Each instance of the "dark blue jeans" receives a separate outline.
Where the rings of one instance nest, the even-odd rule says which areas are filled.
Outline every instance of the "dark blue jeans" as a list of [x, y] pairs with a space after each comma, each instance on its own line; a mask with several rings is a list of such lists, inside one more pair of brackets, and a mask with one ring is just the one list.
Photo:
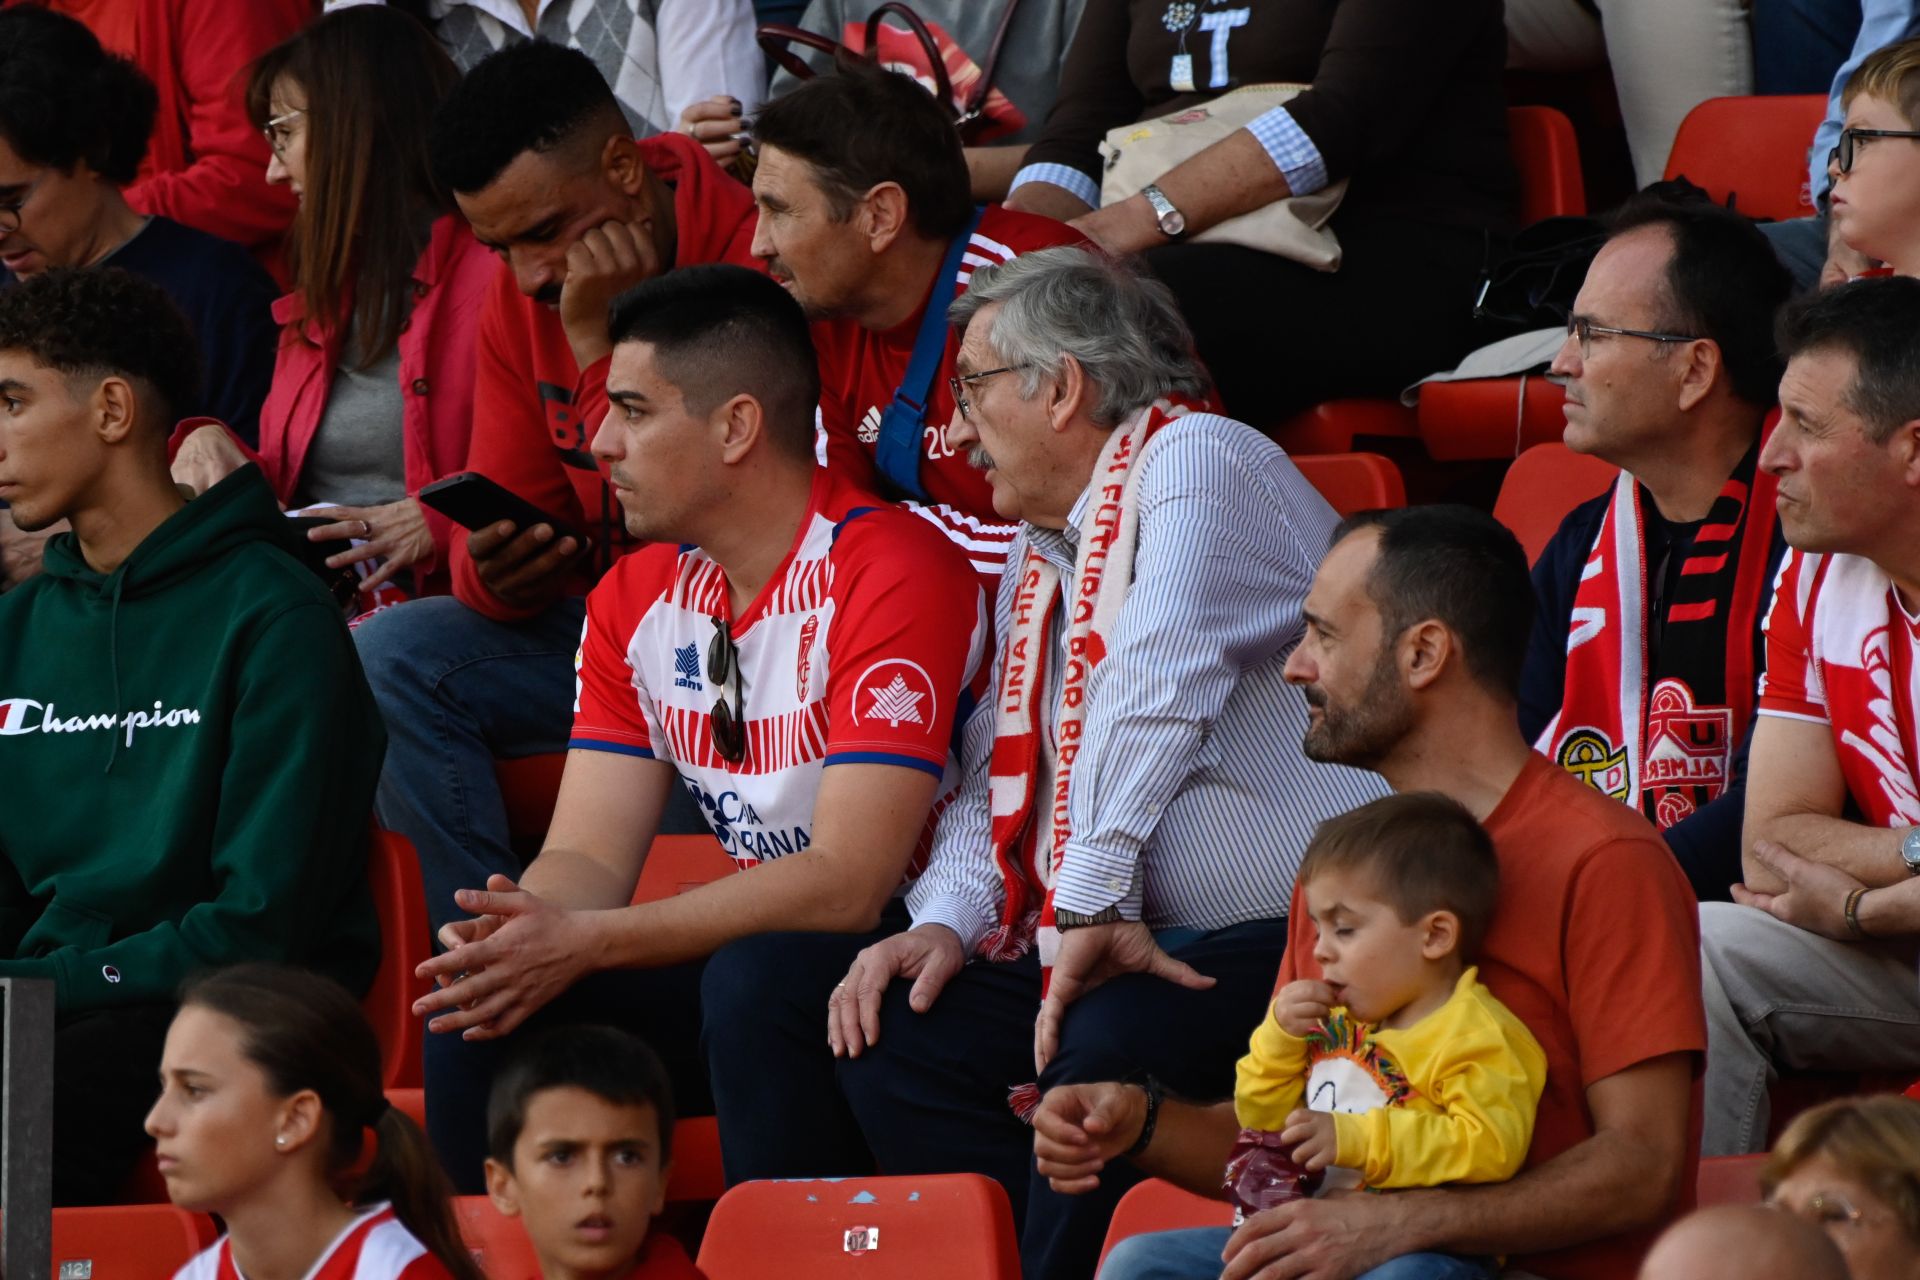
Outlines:
[[1751, 7], [1755, 94], [1829, 94], [1834, 76], [1849, 57], [1863, 20], [1861, 0], [1753, 0]]
[[[1131, 1236], [1118, 1244], [1099, 1271], [1099, 1280], [1216, 1280], [1222, 1269], [1221, 1254], [1233, 1229], [1226, 1227], [1204, 1227]], [[1355, 1280], [1494, 1280], [1498, 1272], [1485, 1260], [1438, 1253], [1420, 1253], [1401, 1256], [1359, 1275]]]
[[[839, 1086], [883, 1174], [977, 1172], [1005, 1186], [1022, 1233], [1024, 1274], [1048, 1280], [1085, 1280], [1093, 1275], [1113, 1206], [1141, 1175], [1123, 1162], [1105, 1170], [1098, 1191], [1081, 1196], [1059, 1196], [1034, 1171], [1031, 1130], [1008, 1107], [1009, 1089], [1033, 1081], [1033, 1030], [1040, 999], [1038, 962], [1032, 955], [1011, 964], [972, 963], [951, 981], [930, 1010], [917, 1014], [908, 1006], [909, 981], [894, 982], [883, 1001], [880, 1042], [860, 1058], [837, 1063]], [[1181, 1097], [1211, 1101], [1232, 1095], [1235, 1065], [1265, 1011], [1286, 939], [1285, 920], [1253, 922], [1210, 933], [1173, 929], [1158, 935], [1163, 949], [1219, 982], [1207, 991], [1193, 991], [1145, 975], [1128, 975], [1099, 987], [1069, 1008], [1063, 1023], [1061, 1049], [1039, 1082], [1043, 1089], [1065, 1083], [1113, 1080], [1147, 1071]], [[823, 1015], [815, 1044], [825, 1040]]]

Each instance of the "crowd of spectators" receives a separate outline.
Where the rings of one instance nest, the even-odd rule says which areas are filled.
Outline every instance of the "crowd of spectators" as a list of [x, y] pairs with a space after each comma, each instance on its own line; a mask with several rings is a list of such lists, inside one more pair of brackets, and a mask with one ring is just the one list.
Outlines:
[[[1816, 0], [1273, 0], [926, 0], [911, 31], [868, 0], [280, 0], [0, 0], [0, 976], [53, 984], [55, 1202], [112, 1205], [144, 1163], [227, 1230], [182, 1276], [477, 1280], [448, 1197], [483, 1193], [522, 1221], [546, 1277], [697, 1277], [661, 1214], [677, 1115], [716, 1115], [725, 1180], [978, 1173], [1006, 1191], [1026, 1276], [1048, 1280], [1766, 1276], [1920, 1279], [1920, 1101], [1871, 1094], [1774, 1116], [1782, 1075], [1920, 1078], [1920, 151], [1920, 6]], [[1678, 118], [1704, 97], [1754, 89], [1831, 96], [1811, 153], [1808, 217], [1768, 226], [1668, 188], [1606, 212], [1547, 371], [1565, 389], [1565, 447], [1618, 468], [1536, 557], [1484, 509], [1447, 502], [1337, 513], [1270, 433], [1289, 414], [1338, 397], [1392, 395], [1496, 338], [1472, 298], [1518, 227], [1504, 67], [1588, 68], [1608, 59], [1639, 178], [1658, 178]], [[358, 1008], [383, 954], [367, 866], [376, 827], [397, 835], [425, 890], [425, 1132], [382, 1093], [382, 1044]], [[1103, 1242], [1122, 1194], [1152, 1176], [1234, 1205], [1233, 1224]], [[657, 837], [709, 833], [732, 871], [667, 898], [635, 899]], [[538, 848], [517, 840], [497, 762], [566, 753]], [[1765, 1150], [1761, 1205], [1691, 1213], [1701, 1159]]]

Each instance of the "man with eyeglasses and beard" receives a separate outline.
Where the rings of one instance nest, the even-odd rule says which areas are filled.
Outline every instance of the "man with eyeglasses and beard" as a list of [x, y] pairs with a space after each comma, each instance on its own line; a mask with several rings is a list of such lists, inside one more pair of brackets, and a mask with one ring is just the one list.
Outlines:
[[1763, 624], [1770, 588], [1786, 548], [1774, 511], [1774, 479], [1757, 466], [1781, 371], [1772, 319], [1791, 287], [1765, 238], [1748, 220], [1712, 205], [1649, 202], [1623, 209], [1587, 273], [1552, 371], [1567, 387], [1565, 445], [1622, 468], [1613, 485], [1569, 513], [1535, 565], [1533, 579], [1539, 600], [1520, 692], [1521, 730], [1540, 752], [1596, 789], [1640, 811], [1660, 829], [1702, 900], [1725, 900], [1739, 878], [1745, 747], [1754, 723], [1756, 681], [1765, 664]]
[[[484, 1154], [482, 1114], [498, 1042], [528, 1019], [623, 1022], [662, 1051], [681, 1097], [697, 1109], [708, 1073], [698, 1054], [725, 1055], [730, 1029], [752, 1023], [767, 989], [811, 989], [818, 1008], [860, 948], [906, 924], [896, 897], [956, 782], [949, 754], [955, 726], [980, 694], [986, 631], [984, 602], [967, 558], [927, 521], [876, 499], [815, 463], [812, 422], [820, 378], [801, 308], [766, 276], [737, 266], [687, 267], [636, 288], [614, 308], [608, 412], [593, 439], [632, 536], [652, 545], [619, 561], [590, 596], [580, 650], [571, 752], [547, 843], [517, 883], [499, 874], [456, 895], [473, 917], [441, 931], [450, 949], [422, 970], [448, 984], [416, 1005], [445, 1045], [464, 1031], [464, 1052], [429, 1055], [429, 1126], [453, 1176], [471, 1184]], [[627, 905], [674, 782], [693, 794], [720, 841], [743, 872], [661, 902]], [[768, 931], [800, 931], [830, 938], [805, 964], [757, 965], [727, 944]], [[778, 1095], [757, 1072], [731, 1096], [713, 1073], [723, 1131], [752, 1128]]]

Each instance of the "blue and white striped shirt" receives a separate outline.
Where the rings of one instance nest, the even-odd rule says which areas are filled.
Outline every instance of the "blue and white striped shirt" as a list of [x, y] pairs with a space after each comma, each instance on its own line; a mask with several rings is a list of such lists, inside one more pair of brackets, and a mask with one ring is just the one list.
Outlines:
[[[1327, 167], [1317, 146], [1283, 104], [1272, 108], [1246, 125], [1287, 181], [1291, 196], [1306, 196], [1322, 189], [1330, 183]], [[1023, 166], [1015, 175], [1009, 187], [1009, 194], [1027, 182], [1047, 182], [1065, 189], [1092, 208], [1101, 207], [1100, 182], [1077, 169], [1054, 161]]]
[[[1072, 831], [1055, 896], [1057, 908], [1091, 915], [1117, 903], [1124, 918], [1143, 920], [1151, 927], [1222, 928], [1249, 920], [1285, 917], [1303, 850], [1318, 822], [1388, 793], [1375, 774], [1307, 761], [1299, 748], [1309, 721], [1304, 696], [1282, 679], [1285, 659], [1303, 635], [1302, 604], [1337, 517], [1280, 448], [1245, 425], [1214, 414], [1190, 414], [1162, 428], [1141, 452], [1134, 581], [1122, 606], [1109, 655], [1089, 676], [1087, 715], [1068, 808]], [[961, 788], [936, 829], [929, 865], [907, 896], [913, 922], [948, 924], [971, 952], [1000, 918], [1003, 897], [991, 850], [989, 771], [996, 700], [988, 699], [967, 720], [961, 742]], [[1046, 701], [1050, 734], [1057, 720], [1078, 521], [1089, 497], [1083, 493], [1063, 531], [1023, 525], [1007, 562], [1017, 569], [1029, 544], [1061, 571], [1062, 604], [1050, 619]], [[1008, 635], [1018, 573], [1006, 574], [996, 600], [997, 635]], [[996, 656], [991, 687], [1000, 688], [1001, 658]]]

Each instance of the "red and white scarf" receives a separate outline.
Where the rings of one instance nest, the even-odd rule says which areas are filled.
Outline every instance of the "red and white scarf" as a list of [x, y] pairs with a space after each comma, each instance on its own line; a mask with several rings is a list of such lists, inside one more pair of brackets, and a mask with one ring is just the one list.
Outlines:
[[1623, 801], [1666, 829], [1722, 793], [1731, 775], [1733, 752], [1751, 724], [1755, 695], [1754, 633], [1767, 601], [1768, 566], [1776, 521], [1774, 478], [1752, 466], [1757, 446], [1723, 488], [1690, 546], [1670, 552], [1685, 557], [1673, 601], [1667, 601], [1661, 672], [1650, 669], [1648, 644], [1649, 587], [1641, 488], [1629, 472], [1620, 473], [1577, 587], [1570, 622], [1562, 708], [1535, 743], [1537, 749], [1597, 790]]
[[1016, 960], [1038, 940], [1045, 990], [1058, 944], [1052, 893], [1070, 833], [1069, 797], [1086, 718], [1090, 676], [1106, 658], [1122, 604], [1131, 585], [1138, 526], [1136, 465], [1149, 438], [1196, 406], [1162, 398], [1112, 430], [1095, 464], [1088, 500], [1079, 522], [1072, 605], [1067, 625], [1058, 720], [1053, 733], [1047, 732], [1045, 698], [1048, 665], [1054, 655], [1048, 637], [1050, 620], [1060, 601], [1060, 571], [1030, 546], [1020, 564], [1010, 625], [1003, 646], [990, 773], [993, 855], [1003, 888], [1001, 918], [979, 945], [979, 955], [991, 960]]

